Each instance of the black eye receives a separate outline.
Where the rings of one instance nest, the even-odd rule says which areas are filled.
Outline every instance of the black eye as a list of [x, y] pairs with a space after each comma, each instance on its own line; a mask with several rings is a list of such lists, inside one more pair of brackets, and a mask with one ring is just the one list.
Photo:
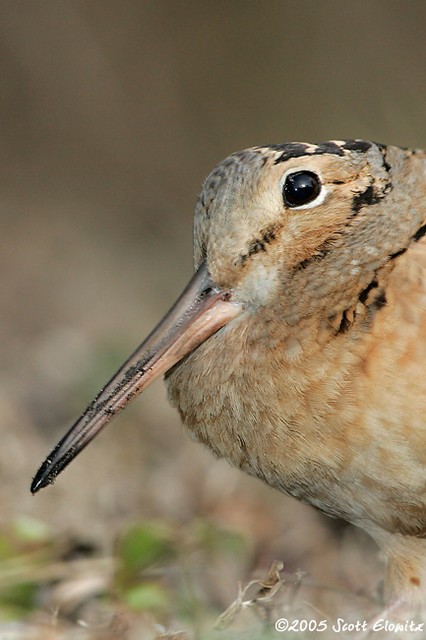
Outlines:
[[287, 176], [283, 188], [283, 197], [286, 204], [291, 207], [296, 207], [305, 205], [316, 199], [320, 192], [321, 188], [321, 183], [319, 178], [315, 173], [307, 171], [298, 171]]

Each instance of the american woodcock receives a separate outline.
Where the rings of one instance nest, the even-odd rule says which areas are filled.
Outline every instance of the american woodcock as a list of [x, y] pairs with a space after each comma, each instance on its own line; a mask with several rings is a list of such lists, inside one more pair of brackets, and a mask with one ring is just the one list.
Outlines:
[[376, 540], [388, 557], [387, 592], [389, 599], [426, 600], [426, 153], [356, 140], [311, 144], [295, 143], [251, 148], [231, 155], [209, 173], [195, 209], [194, 248], [196, 273], [169, 313], [109, 382], [43, 463], [33, 482], [33, 493], [53, 481], [56, 476], [120, 410], [156, 377], [165, 372], [170, 399], [193, 437], [239, 468], [333, 516], [338, 516], [364, 529]]

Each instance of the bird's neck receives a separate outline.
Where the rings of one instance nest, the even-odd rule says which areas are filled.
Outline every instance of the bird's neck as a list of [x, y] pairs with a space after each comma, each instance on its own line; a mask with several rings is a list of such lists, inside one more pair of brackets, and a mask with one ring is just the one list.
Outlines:
[[[219, 457], [224, 457], [250, 474], [259, 476], [270, 484], [295, 493], [303, 471], [298, 461], [314, 459], [331, 429], [327, 419], [338, 396], [360, 356], [348, 336], [343, 332], [335, 339], [336, 330], [328, 321], [314, 315], [305, 317], [297, 325], [291, 326], [270, 309], [264, 313], [256, 312], [244, 314], [214, 335], [174, 369], [168, 376], [168, 384], [171, 401], [179, 410], [185, 425], [196, 440], [203, 442]], [[340, 325], [342, 320], [335, 320], [335, 326]], [[342, 349], [342, 341], [347, 341], [347, 346]], [[285, 443], [285, 452], [278, 444]]]

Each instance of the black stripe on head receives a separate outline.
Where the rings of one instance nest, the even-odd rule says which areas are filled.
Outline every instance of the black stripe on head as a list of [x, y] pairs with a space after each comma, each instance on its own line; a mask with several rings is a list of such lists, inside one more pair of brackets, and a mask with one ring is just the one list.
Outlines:
[[[295, 143], [286, 143], [282, 144], [268, 145], [269, 150], [282, 151], [282, 155], [275, 160], [275, 164], [286, 161], [292, 158], [296, 158], [304, 156], [328, 154], [340, 156], [344, 155], [346, 151], [352, 151], [364, 153], [370, 149], [373, 143], [363, 140], [347, 140], [341, 144], [331, 141], [321, 142], [317, 144]], [[383, 145], [378, 145], [378, 147], [386, 147]]]
[[308, 145], [303, 143], [286, 143], [288, 144], [276, 145], [270, 145], [269, 148], [273, 150], [279, 151], [283, 151], [282, 155], [278, 158], [276, 160], [274, 164], [277, 164], [281, 162], [284, 162], [292, 158], [296, 158], [308, 155], [307, 153]]
[[342, 146], [336, 143], [331, 141], [326, 142], [318, 143], [317, 147], [315, 150], [313, 155], [330, 154], [334, 155], [343, 156], [345, 152], [342, 150]]
[[294, 270], [297, 271], [303, 270], [312, 264], [318, 263], [326, 257], [331, 251], [334, 247], [337, 239], [337, 234], [322, 243], [311, 257], [305, 259], [296, 265]]
[[267, 227], [261, 230], [259, 238], [256, 238], [249, 244], [247, 253], [243, 254], [239, 256], [239, 260], [240, 264], [244, 265], [251, 256], [262, 251], [267, 251], [267, 246], [275, 241], [278, 233], [282, 225], [276, 224], [272, 224]]
[[368, 307], [372, 310], [377, 311], [384, 307], [387, 303], [386, 292], [384, 288], [379, 285], [376, 274], [373, 279], [364, 290], [360, 292], [359, 297], [359, 301], [363, 304]]
[[367, 151], [372, 147], [372, 143], [364, 140], [347, 140], [341, 147], [346, 150], [358, 152], [363, 153]]
[[385, 194], [379, 194], [375, 191], [374, 187], [370, 184], [363, 192], [358, 193], [354, 195], [352, 203], [352, 210], [356, 215], [363, 206], [373, 205], [376, 204], [383, 198]]
[[[356, 216], [362, 207], [378, 204], [392, 189], [392, 182], [390, 176], [387, 183], [383, 185], [379, 184], [380, 185], [375, 184], [374, 180], [368, 185], [364, 191], [355, 194], [352, 201], [352, 217]], [[385, 160], [385, 149], [380, 149], [382, 155], [384, 168], [388, 174], [391, 166]]]
[[[359, 301], [366, 307], [368, 314], [366, 318], [362, 321], [363, 323], [372, 321], [378, 311], [385, 307], [387, 303], [386, 290], [379, 284], [375, 275], [373, 279], [359, 295]], [[344, 310], [341, 314], [336, 314], [328, 317], [335, 336], [347, 333], [353, 326], [357, 318], [357, 310], [355, 305]], [[340, 322], [338, 326], [337, 325], [340, 317]]]
[[334, 142], [328, 141], [329, 142], [324, 142], [313, 145], [309, 145], [304, 143], [290, 143], [279, 145], [271, 145], [267, 148], [277, 151], [283, 151], [282, 155], [276, 159], [275, 164], [281, 163], [293, 158], [308, 156], [306, 157], [317, 155], [330, 154], [340, 156], [344, 156], [344, 151], [341, 146]]
[[387, 145], [379, 143], [376, 143], [377, 148], [378, 147], [382, 154], [383, 160], [383, 165], [385, 169], [388, 173], [391, 171], [391, 167], [389, 163], [387, 162], [386, 157], [387, 149], [388, 149]]
[[363, 304], [365, 304], [369, 295], [372, 290], [378, 287], [378, 282], [375, 276], [365, 289], [360, 292], [359, 297], [359, 301]]
[[412, 239], [414, 242], [418, 242], [426, 233], [426, 225], [423, 225], [423, 226], [419, 228], [412, 238]]

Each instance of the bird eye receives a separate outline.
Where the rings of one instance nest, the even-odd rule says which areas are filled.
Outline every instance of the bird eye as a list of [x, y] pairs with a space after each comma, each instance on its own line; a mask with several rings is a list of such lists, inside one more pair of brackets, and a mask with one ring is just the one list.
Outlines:
[[315, 173], [307, 171], [298, 171], [287, 175], [283, 188], [283, 194], [284, 202], [290, 207], [296, 207], [308, 204], [317, 198], [321, 190], [321, 183], [319, 178]]

